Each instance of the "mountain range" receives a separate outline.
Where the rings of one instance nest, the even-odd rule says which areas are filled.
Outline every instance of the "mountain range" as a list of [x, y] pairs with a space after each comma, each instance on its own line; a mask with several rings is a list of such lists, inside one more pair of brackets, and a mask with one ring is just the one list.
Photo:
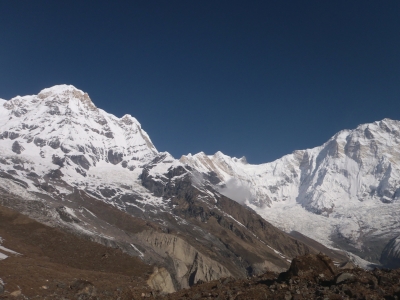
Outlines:
[[8, 100], [0, 100], [0, 203], [44, 224], [124, 252], [139, 258], [146, 264], [156, 266], [147, 283], [154, 289], [170, 292], [201, 282], [231, 276], [239, 278], [267, 271], [284, 271], [294, 256], [322, 252], [332, 257], [337, 265], [351, 261], [366, 268], [372, 264], [394, 267], [400, 266], [400, 229], [398, 211], [400, 146], [400, 122], [388, 119], [339, 132], [320, 147], [296, 151], [273, 162], [257, 165], [248, 164], [245, 158], [232, 158], [220, 152], [210, 156], [203, 153], [184, 155], [178, 160], [166, 152], [158, 152], [148, 135], [134, 117], [128, 115], [118, 118], [95, 106], [88, 94], [70, 85], [58, 85], [41, 91], [38, 95], [18, 96]]
[[400, 179], [399, 167], [400, 159], [400, 122], [388, 119], [368, 124], [363, 124], [352, 130], [344, 130], [336, 134], [321, 146], [311, 149], [296, 151], [277, 160], [269, 163], [258, 165], [247, 164], [245, 158], [238, 159], [229, 157], [219, 152], [211, 156], [201, 153], [181, 157], [182, 162], [202, 172], [213, 172], [225, 185], [220, 185], [220, 192], [233, 198], [239, 194], [241, 198], [236, 200], [243, 203], [254, 210], [265, 219], [286, 232], [297, 231], [330, 247], [346, 250], [374, 263], [392, 264], [399, 265], [398, 256], [399, 217]]

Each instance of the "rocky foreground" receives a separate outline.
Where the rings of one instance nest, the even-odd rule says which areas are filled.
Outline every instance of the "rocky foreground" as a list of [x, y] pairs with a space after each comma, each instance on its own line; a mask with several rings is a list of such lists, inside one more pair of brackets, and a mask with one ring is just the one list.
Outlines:
[[[279, 273], [268, 272], [261, 275], [246, 279], [240, 279], [226, 278], [205, 283], [197, 284], [188, 289], [184, 289], [174, 293], [166, 295], [149, 289], [144, 282], [140, 285], [132, 276], [130, 284], [128, 278], [120, 275], [112, 278], [102, 278], [102, 283], [98, 279], [94, 282], [83, 279], [74, 279], [69, 282], [52, 280], [40, 287], [41, 291], [34, 296], [30, 293], [24, 293], [18, 289], [10, 293], [6, 290], [4, 285], [0, 283], [0, 299], [77, 299], [82, 300], [117, 299], [121, 300], [130, 299], [163, 299], [167, 300], [184, 299], [233, 299], [237, 300], [252, 299], [282, 299], [286, 300], [307, 299], [400, 299], [400, 270], [376, 269], [370, 272], [360, 268], [344, 269], [337, 268], [329, 257], [322, 254], [310, 255], [294, 258], [288, 272]], [[26, 290], [26, 282], [21, 282]]]
[[[322, 254], [297, 257], [293, 260], [288, 271], [280, 274], [270, 272], [247, 279], [239, 280], [228, 278], [216, 281], [195, 285], [190, 289], [181, 291], [165, 296], [155, 296], [160, 299], [233, 299], [237, 300], [246, 299], [283, 299], [287, 300], [308, 299], [400, 299], [400, 269], [395, 270], [379, 269], [368, 271], [359, 268], [345, 269], [337, 268], [329, 257]], [[154, 297], [150, 294], [144, 294], [143, 297]]]

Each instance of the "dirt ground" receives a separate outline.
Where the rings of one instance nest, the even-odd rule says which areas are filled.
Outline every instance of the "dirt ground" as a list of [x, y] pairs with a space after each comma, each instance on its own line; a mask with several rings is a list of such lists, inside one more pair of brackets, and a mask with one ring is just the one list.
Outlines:
[[400, 299], [400, 269], [396, 270], [377, 269], [370, 271], [357, 268], [342, 269], [335, 266], [329, 257], [321, 253], [296, 257], [287, 272], [279, 273], [268, 272], [261, 275], [245, 279], [224, 278], [210, 282], [197, 284], [190, 288], [167, 295], [162, 295], [152, 292], [145, 282], [153, 270], [152, 266], [147, 265], [137, 258], [125, 254], [118, 249], [112, 249], [76, 236], [56, 228], [46, 226], [10, 209], [0, 206], [0, 236], [2, 240], [2, 246], [21, 254], [14, 256], [0, 247], [0, 252], [10, 257], [0, 261], [0, 299], [72, 299], [85, 300], [94, 299], [168, 299], [172, 300], [183, 299], [224, 299], [228, 300], [261, 299], [283, 299], [287, 300], [320, 299]]
[[145, 281], [152, 272], [153, 267], [145, 264], [139, 259], [123, 253], [118, 249], [112, 249], [65, 232], [59, 229], [46, 226], [10, 209], [0, 206], [0, 236], [3, 240], [2, 246], [17, 252], [22, 255], [14, 255], [1, 250], [0, 251], [10, 257], [0, 261], [0, 277], [4, 283], [4, 290], [2, 294], [0, 289], [0, 299], [100, 299], [130, 299], [141, 298], [142, 293], [148, 294], [150, 290]]

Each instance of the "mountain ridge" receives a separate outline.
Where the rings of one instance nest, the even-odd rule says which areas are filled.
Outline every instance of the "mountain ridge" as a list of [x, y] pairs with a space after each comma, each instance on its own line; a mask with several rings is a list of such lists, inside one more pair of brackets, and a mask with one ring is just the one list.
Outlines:
[[[222, 182], [221, 189], [226, 189], [223, 185], [235, 183], [237, 189], [244, 186], [250, 196], [243, 202], [276, 226], [287, 232], [296, 230], [331, 247], [343, 248], [378, 263], [381, 259], [382, 248], [379, 243], [387, 244], [390, 240], [399, 235], [397, 208], [400, 194], [399, 178], [400, 146], [400, 122], [386, 118], [381, 121], [359, 125], [355, 130], [341, 130], [321, 146], [303, 150], [298, 150], [272, 162], [259, 165], [241, 164], [235, 159], [220, 153], [208, 156], [202, 153], [180, 157], [182, 162], [204, 172], [214, 172]], [[292, 220], [292, 216], [297, 216], [297, 222]], [[376, 212], [383, 214], [380, 219]]]
[[253, 211], [224, 196], [216, 185], [220, 180], [214, 176], [202, 173], [178, 161], [167, 152], [158, 152], [147, 134], [136, 119], [128, 115], [118, 118], [96, 107], [87, 94], [73, 87], [63, 85], [44, 90], [36, 96], [16, 97], [0, 106], [0, 203], [52, 227], [56, 227], [138, 257], [145, 263], [158, 266], [161, 273], [154, 275], [149, 285], [165, 288], [166, 292], [188, 287], [200, 281], [208, 281], [228, 276], [243, 277], [269, 270], [281, 271], [286, 269], [294, 256], [318, 252], [312, 247], [299, 241], [268, 223]]
[[[135, 118], [129, 115], [118, 118], [96, 107], [86, 93], [72, 86], [60, 85], [43, 90], [37, 95], [15, 97], [0, 106], [1, 174], [4, 188], [33, 198], [52, 197], [62, 200], [77, 189], [118, 208], [142, 214], [149, 206], [171, 212], [170, 190], [177, 192], [175, 184], [185, 182], [186, 175], [191, 178], [184, 186], [193, 185], [216, 202], [214, 192], [226, 196], [246, 206], [285, 232], [297, 231], [330, 247], [344, 250], [360, 256], [374, 263], [396, 261], [400, 253], [392, 242], [393, 249], [384, 248], [391, 240], [396, 241], [400, 233], [400, 228], [396, 225], [399, 218], [395, 209], [398, 205], [400, 173], [399, 169], [400, 153], [398, 149], [400, 133], [400, 122], [388, 119], [358, 126], [355, 130], [341, 130], [321, 146], [303, 150], [298, 150], [272, 162], [256, 165], [247, 163], [245, 158], [232, 158], [219, 151], [211, 157], [202, 152], [192, 155], [182, 156], [178, 161], [167, 152], [158, 152], [150, 138]], [[391, 257], [380, 257], [384, 252]], [[359, 260], [365, 266], [369, 263]]]

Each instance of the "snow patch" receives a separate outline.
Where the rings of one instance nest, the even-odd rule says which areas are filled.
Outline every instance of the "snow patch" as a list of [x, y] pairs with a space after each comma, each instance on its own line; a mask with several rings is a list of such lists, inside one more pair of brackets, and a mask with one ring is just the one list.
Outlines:
[[144, 254], [135, 246], [136, 245], [130, 244], [134, 249], [134, 250], [138, 252], [140, 257], [143, 259], [144, 258]]

